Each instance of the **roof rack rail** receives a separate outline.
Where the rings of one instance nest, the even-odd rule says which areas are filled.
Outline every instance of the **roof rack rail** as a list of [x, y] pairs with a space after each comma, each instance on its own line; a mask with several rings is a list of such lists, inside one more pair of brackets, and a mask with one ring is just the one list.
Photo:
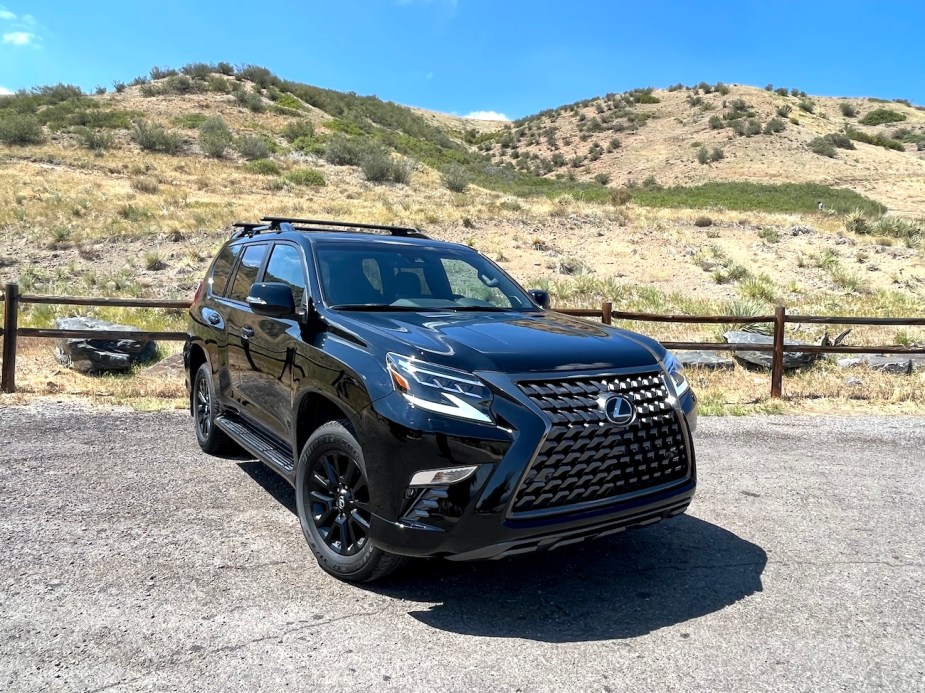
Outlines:
[[302, 227], [296, 230], [319, 231], [337, 231], [337, 229], [309, 228], [303, 227], [339, 227], [346, 229], [371, 230], [386, 231], [395, 236], [428, 238], [417, 229], [410, 227], [331, 220], [323, 220], [269, 216], [265, 216], [260, 220], [270, 224], [272, 230], [277, 230], [282, 223], [290, 223]]

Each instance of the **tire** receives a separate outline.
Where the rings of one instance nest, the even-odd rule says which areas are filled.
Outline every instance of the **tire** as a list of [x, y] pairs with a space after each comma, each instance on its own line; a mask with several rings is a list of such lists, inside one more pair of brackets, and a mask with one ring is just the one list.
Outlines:
[[405, 557], [388, 553], [374, 546], [369, 539], [369, 492], [362, 449], [345, 421], [334, 421], [321, 426], [311, 436], [302, 449], [296, 468], [296, 497], [299, 520], [308, 545], [322, 569], [338, 579], [353, 582], [374, 581], [392, 572], [405, 562]]
[[210, 367], [208, 363], [203, 363], [195, 374], [192, 387], [191, 405], [197, 442], [203, 451], [212, 455], [219, 455], [235, 451], [236, 447], [233, 441], [222, 431], [215, 426], [216, 409], [217, 405]]

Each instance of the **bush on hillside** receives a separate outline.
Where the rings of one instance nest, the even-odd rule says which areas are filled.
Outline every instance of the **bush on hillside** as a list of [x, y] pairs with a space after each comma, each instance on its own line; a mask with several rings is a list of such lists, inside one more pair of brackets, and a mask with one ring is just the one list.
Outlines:
[[270, 175], [277, 176], [281, 174], [281, 170], [279, 166], [275, 161], [268, 159], [256, 159], [245, 164], [244, 169], [249, 172], [260, 175]]
[[266, 141], [261, 137], [253, 135], [245, 135], [238, 138], [234, 144], [236, 150], [246, 159], [250, 161], [269, 158], [270, 153], [270, 149]]
[[140, 119], [134, 125], [131, 137], [143, 150], [171, 154], [176, 154], [183, 148], [183, 138], [179, 134], [168, 131], [163, 127]]
[[373, 147], [364, 154], [360, 166], [367, 180], [371, 182], [394, 182], [406, 185], [410, 180], [413, 165], [408, 159], [394, 159], [386, 150], [379, 147]]
[[786, 105], [779, 106], [776, 110], [777, 115], [783, 118], [788, 118], [792, 111], [792, 106]]
[[867, 113], [859, 122], [864, 125], [878, 125], [906, 121], [906, 115], [902, 113], [889, 109], [880, 108]]
[[241, 88], [233, 92], [234, 100], [240, 105], [247, 108], [253, 112], [258, 113], [263, 113], [266, 109], [266, 105], [261, 97], [258, 93]]
[[849, 139], [901, 152], [906, 150], [903, 143], [889, 138], [879, 134], [871, 135], [863, 131], [852, 129], [848, 129], [847, 134]]
[[308, 168], [300, 168], [291, 171], [284, 176], [286, 180], [296, 185], [311, 187], [321, 187], [326, 185], [323, 174], [319, 170]]
[[0, 116], [0, 142], [11, 145], [25, 145], [42, 143], [45, 138], [43, 128], [36, 116], [29, 114], [8, 113]]
[[857, 111], [855, 107], [851, 104], [846, 102], [839, 103], [839, 108], [842, 115], [849, 118], [853, 118], [857, 116]]
[[810, 143], [810, 148], [814, 153], [831, 158], [835, 158], [835, 147], [832, 142], [824, 137], [815, 137]]
[[327, 162], [334, 165], [343, 166], [347, 165], [356, 166], [360, 164], [368, 145], [364, 145], [362, 140], [349, 139], [341, 135], [335, 135], [327, 141], [324, 153], [324, 157]]
[[708, 122], [710, 129], [721, 129], [725, 127], [725, 124], [722, 119], [718, 115], [714, 115], [709, 118]]
[[202, 150], [206, 155], [215, 158], [220, 158], [224, 156], [226, 150], [231, 144], [233, 139], [231, 131], [223, 119], [217, 116], [206, 119], [199, 127], [199, 143]]
[[451, 191], [459, 193], [464, 192], [467, 188], [471, 180], [471, 176], [468, 170], [464, 167], [458, 164], [451, 164], [443, 168], [441, 179], [444, 186]]
[[779, 118], [774, 117], [767, 122], [764, 127], [764, 134], [772, 134], [781, 132], [785, 130], [785, 125], [784, 121]]
[[832, 133], [825, 135], [825, 139], [832, 143], [835, 147], [850, 150], [854, 150], [855, 146], [849, 137], [843, 133]]
[[813, 113], [815, 108], [815, 103], [808, 99], [804, 98], [798, 103], [798, 107], [805, 112], [809, 113]]
[[302, 137], [313, 137], [315, 132], [313, 123], [307, 119], [299, 119], [291, 122], [286, 125], [281, 132], [282, 136], [291, 143]]
[[114, 146], [114, 138], [112, 134], [105, 131], [87, 127], [80, 127], [75, 130], [74, 133], [80, 145], [94, 152], [101, 152]]

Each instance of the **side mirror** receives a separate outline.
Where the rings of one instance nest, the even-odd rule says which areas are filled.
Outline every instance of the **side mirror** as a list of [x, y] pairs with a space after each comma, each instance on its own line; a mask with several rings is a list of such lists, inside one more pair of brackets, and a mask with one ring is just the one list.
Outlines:
[[246, 299], [247, 304], [256, 314], [271, 317], [279, 317], [295, 314], [295, 308], [294, 297], [290, 286], [282, 283], [264, 282], [252, 284]]
[[531, 297], [542, 309], [550, 309], [550, 298], [549, 294], [546, 290], [532, 289], [527, 292]]

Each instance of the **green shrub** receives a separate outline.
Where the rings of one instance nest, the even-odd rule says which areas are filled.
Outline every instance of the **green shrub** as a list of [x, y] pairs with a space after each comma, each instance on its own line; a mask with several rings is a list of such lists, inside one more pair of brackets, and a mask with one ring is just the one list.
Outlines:
[[224, 62], [218, 62], [215, 67], [216, 71], [226, 76], [233, 76], [235, 73], [234, 67], [230, 63]]
[[784, 131], [786, 127], [784, 121], [779, 118], [774, 117], [767, 122], [764, 127], [764, 134], [769, 134], [778, 133]]
[[700, 164], [704, 165], [710, 163], [711, 159], [710, 158], [709, 152], [706, 147], [701, 146], [697, 153], [697, 159]]
[[835, 147], [844, 149], [853, 150], [856, 148], [850, 138], [845, 133], [831, 133], [826, 135], [825, 134], [825, 139], [832, 143]]
[[25, 145], [42, 143], [45, 139], [43, 128], [36, 116], [31, 114], [5, 113], [0, 118], [0, 142], [11, 145]]
[[288, 93], [282, 93], [276, 100], [277, 105], [286, 108], [294, 110], [304, 110], [304, 104], [294, 96]]
[[725, 158], [724, 153], [722, 149], [718, 147], [714, 147], [710, 154], [712, 161], [719, 161]]
[[366, 147], [360, 140], [349, 139], [340, 135], [335, 135], [327, 141], [324, 153], [324, 157], [327, 162], [334, 165], [343, 166], [347, 165], [356, 166], [360, 164], [363, 158]]
[[116, 92], [122, 94], [126, 89], [126, 83], [119, 81], [115, 81], [113, 85]]
[[225, 151], [231, 144], [233, 139], [231, 131], [222, 118], [215, 116], [204, 121], [199, 129], [199, 143], [202, 150], [207, 156], [215, 158], [220, 158], [224, 156]]
[[831, 158], [835, 158], [835, 147], [832, 142], [824, 137], [815, 137], [810, 143], [810, 148], [814, 153]]
[[784, 87], [780, 87], [774, 90], [777, 95], [786, 97], [787, 95], [788, 97], [788, 89]]
[[715, 130], [722, 129], [725, 125], [722, 119], [718, 115], [714, 115], [709, 118], [708, 123], [710, 128]]
[[871, 228], [867, 216], [859, 209], [855, 209], [845, 215], [844, 220], [844, 225], [846, 230], [852, 232], [860, 234], [870, 234]]
[[130, 184], [133, 190], [146, 194], [157, 194], [160, 189], [158, 180], [151, 177], [136, 177], [132, 179]]
[[144, 258], [144, 265], [146, 270], [153, 271], [159, 271], [167, 267], [166, 263], [161, 255], [156, 251], [150, 251], [145, 253]]
[[151, 80], [161, 80], [178, 74], [177, 70], [169, 68], [162, 68], [155, 66], [150, 69], [149, 74]]
[[464, 192], [467, 188], [471, 180], [471, 176], [469, 172], [464, 166], [457, 164], [450, 164], [442, 170], [441, 180], [444, 186], [451, 191], [459, 193]]
[[615, 137], [611, 138], [608, 144], [608, 151], [612, 152], [617, 149], [621, 148], [622, 144], [621, 140]]
[[390, 181], [405, 184], [410, 180], [411, 166], [407, 160], [396, 160], [385, 150], [379, 147], [373, 147], [364, 153], [360, 166], [367, 180], [371, 182], [386, 182]]
[[846, 135], [852, 140], [897, 151], [905, 151], [905, 147], [901, 142], [891, 139], [879, 134], [871, 135], [865, 132], [859, 130], [849, 129]]
[[868, 112], [859, 122], [864, 125], [878, 125], [906, 121], [906, 115], [902, 113], [888, 109], [881, 108]]
[[279, 166], [275, 161], [268, 159], [256, 159], [245, 164], [244, 169], [249, 172], [254, 174], [279, 176], [281, 174], [281, 170]]
[[786, 105], [779, 106], [776, 110], [777, 115], [783, 118], [788, 118], [792, 111], [792, 106]]
[[257, 113], [261, 113], [266, 110], [266, 106], [262, 98], [258, 93], [241, 88], [233, 92], [234, 100], [240, 105], [247, 108], [253, 112]]
[[852, 104], [845, 102], [841, 102], [839, 105], [839, 109], [843, 116], [850, 118], [853, 118], [857, 116], [857, 110]]
[[108, 132], [91, 128], [81, 127], [75, 130], [75, 134], [79, 143], [84, 147], [95, 152], [101, 152], [114, 146], [114, 138], [112, 134]]
[[307, 119], [299, 119], [291, 122], [286, 125], [281, 132], [282, 136], [291, 143], [302, 137], [314, 137], [315, 132], [313, 123]]
[[611, 178], [610, 174], [603, 173], [599, 173], [594, 176], [594, 180], [601, 185], [606, 186], [610, 182]]
[[694, 221], [694, 226], [701, 228], [709, 227], [713, 225], [713, 221], [710, 217], [704, 216], [698, 216]]
[[611, 203], [615, 206], [622, 206], [628, 203], [632, 200], [632, 194], [625, 186], [624, 187], [611, 189], [610, 194]]
[[234, 143], [235, 149], [246, 159], [250, 161], [261, 159], [267, 159], [270, 154], [270, 149], [266, 141], [261, 137], [253, 135], [245, 135], [238, 138]]
[[326, 185], [324, 177], [320, 171], [310, 168], [300, 168], [290, 171], [285, 175], [285, 179], [291, 183], [297, 185], [309, 187], [321, 187]]
[[722, 82], [719, 82], [713, 87], [714, 91], [724, 96], [730, 94], [730, 88]]
[[808, 99], [804, 98], [798, 103], [798, 107], [805, 112], [809, 113], [813, 113], [815, 108], [815, 103]]
[[183, 138], [178, 134], [168, 131], [163, 127], [140, 119], [135, 124], [131, 136], [132, 140], [138, 144], [143, 150], [171, 154], [176, 154], [183, 148]]
[[231, 82], [223, 77], [216, 75], [210, 75], [205, 82], [205, 91], [223, 94], [227, 94], [232, 91]]
[[292, 144], [293, 149], [308, 154], [319, 155], [323, 155], [325, 151], [325, 142], [314, 137], [304, 136], [295, 140]]

